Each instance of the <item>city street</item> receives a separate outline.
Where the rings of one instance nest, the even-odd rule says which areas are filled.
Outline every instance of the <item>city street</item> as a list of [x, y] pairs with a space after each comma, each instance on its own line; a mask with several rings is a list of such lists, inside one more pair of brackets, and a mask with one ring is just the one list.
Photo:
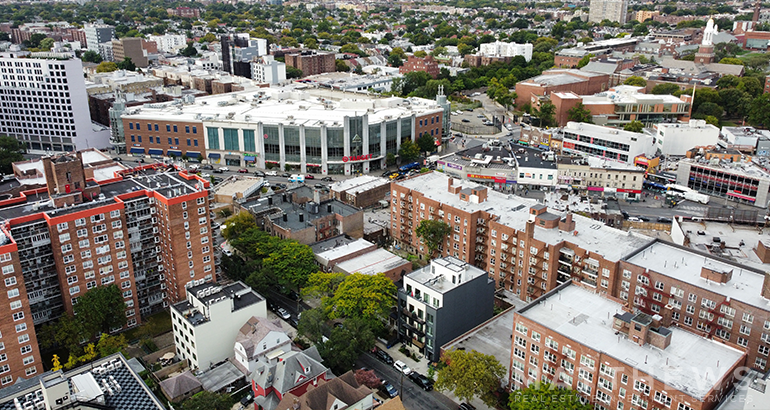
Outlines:
[[[434, 390], [426, 392], [406, 376], [403, 376], [403, 391], [401, 395], [401, 399], [406, 409], [411, 410], [454, 410], [458, 407], [456, 403], [444, 395]], [[390, 382], [397, 390], [401, 391], [401, 373], [393, 367], [386, 364], [374, 358], [371, 354], [367, 352], [361, 355], [356, 363], [356, 368], [365, 367], [374, 370], [377, 376]]]

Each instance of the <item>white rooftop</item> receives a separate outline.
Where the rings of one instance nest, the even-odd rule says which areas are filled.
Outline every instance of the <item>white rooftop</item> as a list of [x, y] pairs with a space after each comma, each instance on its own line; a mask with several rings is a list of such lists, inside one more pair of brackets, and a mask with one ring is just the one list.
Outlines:
[[[431, 260], [430, 264], [422, 268], [407, 275], [404, 280], [405, 285], [410, 282], [414, 282], [428, 287], [442, 294], [450, 291], [455, 288], [480, 276], [488, 276], [487, 272], [481, 269], [452, 256], [445, 257]], [[456, 284], [453, 279], [456, 275], [458, 278]]]
[[316, 257], [327, 261], [334, 260], [365, 249], [372, 246], [372, 243], [363, 239], [360, 239], [343, 245], [337, 246], [316, 254]]
[[341, 270], [344, 272], [353, 273], [359, 272], [368, 275], [373, 275], [390, 270], [409, 262], [404, 259], [384, 249], [379, 248], [368, 253], [340, 263], [336, 265], [336, 269]]
[[[763, 275], [746, 266], [735, 263], [729, 263], [720, 259], [704, 255], [663, 242], [656, 241], [641, 249], [635, 254], [627, 259], [628, 262], [707, 290], [748, 304], [763, 309], [769, 309], [770, 301], [760, 295], [764, 280]], [[709, 281], [701, 277], [701, 270], [704, 265], [709, 265], [709, 268], [724, 271], [733, 271], [731, 280], [725, 284]]]
[[346, 191], [352, 188], [367, 184], [371, 182], [381, 180], [385, 182], [389, 182], [386, 179], [377, 177], [372, 175], [364, 175], [357, 177], [338, 181], [333, 183], [330, 187], [333, 191]]
[[127, 169], [127, 167], [117, 163], [111, 166], [96, 168], [94, 170], [94, 179], [98, 182], [100, 181], [112, 179], [116, 177], [115, 173], [123, 170]]
[[262, 122], [268, 124], [285, 124], [290, 122], [296, 125], [318, 126], [322, 124], [342, 126], [345, 117], [353, 117], [368, 114], [370, 123], [382, 122], [387, 119], [442, 112], [442, 108], [434, 101], [421, 98], [378, 97], [310, 87], [296, 84], [285, 88], [268, 88], [208, 96], [197, 98], [193, 104], [183, 104], [179, 102], [152, 104], [129, 108], [123, 118], [152, 120], [163, 117], [185, 121], [220, 121], [253, 123]]
[[704, 399], [711, 389], [735, 363], [742, 359], [743, 352], [718, 342], [704, 338], [677, 328], [669, 328], [672, 333], [670, 346], [663, 350], [648, 344], [641, 346], [625, 337], [616, 335], [616, 331], [612, 327], [613, 316], [617, 313], [624, 313], [620, 304], [575, 285], [568, 286], [523, 309], [519, 314], [596, 351], [610, 356], [648, 374], [672, 387], [699, 399]]
[[615, 141], [619, 141], [619, 140], [631, 142], [641, 138], [652, 139], [652, 135], [648, 134], [631, 132], [620, 129], [593, 124], [574, 122], [570, 120], [562, 130], [566, 132], [572, 132], [581, 135], [589, 135], [596, 138], [596, 137]]
[[681, 99], [672, 95], [663, 95], [647, 94], [639, 92], [645, 88], [626, 85], [619, 85], [610, 90], [593, 95], [583, 96], [583, 105], [596, 104], [619, 103], [635, 104], [633, 103], [656, 104], [686, 104]]
[[[539, 202], [535, 200], [513, 195], [507, 195], [488, 189], [486, 201], [477, 204], [460, 200], [458, 196], [447, 191], [449, 177], [443, 173], [433, 172], [397, 182], [398, 185], [420, 192], [426, 197], [468, 212], [486, 211], [499, 217], [499, 223], [524, 232], [529, 216], [529, 208]], [[650, 242], [652, 238], [636, 233], [622, 231], [573, 213], [576, 235], [571, 232], [563, 232], [557, 229], [535, 228], [534, 238], [549, 244], [557, 244], [563, 241], [568, 241], [586, 250], [601, 254], [608, 260], [617, 261]], [[468, 181], [455, 180], [453, 184], [465, 187], [472, 187], [477, 185]], [[554, 213], [553, 209], [548, 212]]]
[[81, 153], [83, 165], [87, 166], [93, 163], [101, 162], [106, 161], [110, 161], [111, 159], [109, 156], [97, 150], [82, 150]]

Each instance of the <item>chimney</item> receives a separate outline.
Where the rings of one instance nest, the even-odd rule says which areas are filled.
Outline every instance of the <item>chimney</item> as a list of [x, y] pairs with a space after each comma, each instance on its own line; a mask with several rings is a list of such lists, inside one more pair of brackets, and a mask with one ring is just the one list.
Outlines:
[[575, 227], [575, 223], [573, 220], [573, 214], [570, 212], [568, 212], [564, 219], [562, 219], [559, 223], [559, 230], [564, 231], [573, 231]]
[[755, 252], [759, 258], [763, 263], [770, 263], [770, 243], [766, 244], [761, 240], [759, 240], [756, 248]]
[[299, 215], [299, 222], [304, 222], [304, 215], [305, 214], [301, 213]]
[[283, 216], [283, 221], [286, 222], [288, 221], [288, 215], [284, 213]]
[[532, 239], [534, 236], [535, 226], [535, 222], [533, 221], [527, 221], [526, 223], [526, 227], [525, 231], [527, 239]]
[[449, 178], [448, 179], [448, 189], [450, 193], [451, 191], [451, 189], [453, 185], [453, 178], [451, 177]]
[[765, 272], [765, 275], [762, 288], [762, 292], [761, 293], [764, 298], [766, 298], [770, 299], [770, 272]]
[[660, 313], [661, 317], [660, 321], [660, 325], [664, 327], [670, 327], [672, 322], [672, 316], [673, 308], [672, 306], [667, 304], [663, 308]]
[[332, 206], [331, 204], [327, 204], [327, 211], [328, 213], [332, 213]]

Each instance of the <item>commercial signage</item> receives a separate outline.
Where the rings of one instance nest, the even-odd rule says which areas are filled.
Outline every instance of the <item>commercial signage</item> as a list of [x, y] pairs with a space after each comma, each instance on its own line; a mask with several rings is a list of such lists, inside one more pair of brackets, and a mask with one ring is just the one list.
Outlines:
[[475, 174], [467, 174], [468, 179], [469, 178], [482, 179], [487, 179], [491, 180], [496, 178], [489, 176]]
[[344, 162], [363, 161], [368, 160], [372, 158], [372, 154], [365, 154], [367, 155], [349, 156], [343, 156], [342, 161]]
[[462, 166], [450, 163], [446, 163], [446, 167], [459, 170], [462, 170]]

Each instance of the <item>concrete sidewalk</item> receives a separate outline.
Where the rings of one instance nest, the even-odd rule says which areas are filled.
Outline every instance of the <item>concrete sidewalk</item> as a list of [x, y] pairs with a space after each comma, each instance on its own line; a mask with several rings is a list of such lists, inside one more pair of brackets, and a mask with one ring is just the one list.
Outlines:
[[[411, 369], [428, 377], [429, 361], [425, 359], [422, 354], [418, 354], [419, 363], [400, 352], [399, 349], [403, 344], [401, 343], [397, 343], [389, 349], [386, 348], [384, 344], [379, 341], [375, 342], [377, 348], [386, 352], [392, 357], [394, 361], [402, 361]], [[483, 403], [480, 399], [477, 398], [470, 402], [477, 410], [494, 410], [494, 408], [490, 407]], [[441, 391], [440, 393], [449, 398], [459, 405], [462, 401], [449, 391]], [[417, 350], [406, 345], [405, 347], [414, 353]], [[435, 382], [436, 377], [434, 374], [433, 378]]]

